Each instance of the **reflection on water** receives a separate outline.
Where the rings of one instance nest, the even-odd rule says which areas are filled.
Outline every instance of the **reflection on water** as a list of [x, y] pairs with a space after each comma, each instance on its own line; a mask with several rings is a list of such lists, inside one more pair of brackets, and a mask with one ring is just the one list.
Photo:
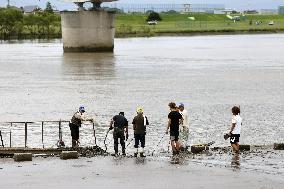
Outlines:
[[62, 66], [63, 74], [68, 77], [69, 76], [71, 81], [72, 80], [81, 80], [82, 78], [89, 79], [97, 80], [106, 79], [111, 79], [115, 78], [115, 58], [113, 54], [114, 53], [64, 53], [63, 56], [63, 62]]
[[135, 158], [135, 164], [138, 165], [145, 165], [147, 161], [147, 159], [142, 157], [139, 157]]

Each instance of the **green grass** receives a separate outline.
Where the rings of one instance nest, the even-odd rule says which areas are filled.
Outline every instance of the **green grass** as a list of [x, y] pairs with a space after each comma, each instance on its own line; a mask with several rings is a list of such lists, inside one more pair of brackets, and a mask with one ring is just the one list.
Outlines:
[[[157, 24], [159, 25], [148, 25], [146, 21], [148, 14], [136, 13], [131, 14], [116, 14], [115, 24], [116, 28], [116, 37], [143, 36], [168, 35], [191, 34], [216, 33], [244, 33], [267, 32], [275, 32], [284, 31], [284, 15], [247, 15], [239, 21], [235, 23], [224, 15], [218, 15], [201, 13], [189, 14], [177, 14], [179, 13], [171, 14], [161, 13], [162, 21]], [[45, 37], [45, 33], [39, 30], [35, 25], [31, 32], [26, 25], [24, 27], [22, 33], [16, 37], [24, 37], [36, 38], [39, 36]], [[60, 22], [56, 23], [56, 25], [51, 27], [51, 35], [46, 37], [61, 37]], [[273, 20], [275, 24], [269, 27], [268, 22]], [[256, 20], [264, 22], [260, 25], [255, 24]], [[195, 21], [188, 19], [188, 17], [195, 17]]]
[[[116, 36], [126, 36], [130, 35], [143, 36], [149, 36], [158, 35], [164, 33], [178, 33], [193, 33], [216, 32], [269, 32], [284, 31], [284, 15], [249, 15], [241, 18], [241, 21], [238, 21], [235, 23], [224, 15], [204, 14], [168, 14], [164, 13], [160, 14], [163, 20], [157, 24], [159, 25], [153, 25], [149, 26], [146, 21], [147, 15], [145, 14], [116, 14]], [[275, 24], [269, 27], [268, 22], [273, 20]], [[258, 21], [262, 21], [262, 25], [256, 25], [255, 22]], [[195, 21], [188, 19], [188, 17], [195, 17]]]

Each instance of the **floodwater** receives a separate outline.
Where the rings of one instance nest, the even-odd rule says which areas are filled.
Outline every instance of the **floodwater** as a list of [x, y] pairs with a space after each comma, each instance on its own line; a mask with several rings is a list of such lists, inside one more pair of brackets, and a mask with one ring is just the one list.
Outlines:
[[[243, 128], [241, 138], [241, 144], [271, 145], [275, 142], [283, 142], [284, 136], [284, 52], [284, 34], [274, 34], [270, 35], [239, 35], [183, 37], [164, 37], [115, 39], [115, 53], [63, 53], [61, 40], [43, 41], [22, 41], [0, 42], [0, 129], [3, 135], [4, 145], [9, 146], [9, 132], [12, 131], [12, 146], [24, 146], [24, 127], [20, 124], [10, 125], [3, 122], [11, 121], [69, 120], [80, 105], [85, 105], [89, 116], [96, 116], [97, 140], [98, 145], [103, 146], [103, 142], [111, 117], [122, 110], [131, 124], [137, 105], [142, 106], [150, 122], [146, 138], [146, 144], [149, 152], [155, 149], [159, 151], [168, 150], [168, 137], [164, 137], [161, 144], [157, 144], [164, 134], [167, 125], [168, 103], [172, 101], [184, 103], [189, 112], [190, 118], [190, 137], [189, 144], [195, 144], [216, 141], [215, 146], [227, 146], [229, 142], [223, 140], [222, 135], [230, 128], [231, 106], [240, 105], [243, 119]], [[42, 146], [41, 137], [41, 122], [29, 125], [28, 136], [28, 147], [34, 147]], [[46, 123], [44, 131], [44, 146], [54, 146], [58, 138], [58, 128], [56, 124]], [[81, 146], [94, 145], [92, 127], [89, 123], [81, 127]], [[70, 146], [69, 128], [67, 124], [63, 124], [63, 140]], [[105, 142], [111, 147], [111, 133]]]

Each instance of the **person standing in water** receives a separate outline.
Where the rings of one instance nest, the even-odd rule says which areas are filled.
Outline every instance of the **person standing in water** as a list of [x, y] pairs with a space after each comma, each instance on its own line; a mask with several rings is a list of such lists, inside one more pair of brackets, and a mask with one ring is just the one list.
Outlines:
[[[110, 130], [114, 129], [113, 135], [114, 143], [114, 151], [116, 152], [112, 155], [117, 156], [118, 154], [118, 139], [120, 139], [120, 143], [122, 148], [122, 155], [124, 156], [126, 155], [125, 150], [125, 139], [128, 140], [128, 121], [124, 116], [124, 112], [120, 112], [119, 114], [114, 116], [111, 121], [109, 129]], [[126, 134], [126, 138], [124, 134], [124, 132]]]
[[235, 106], [231, 109], [233, 115], [231, 123], [232, 123], [229, 134], [230, 138], [230, 142], [233, 150], [234, 152], [238, 152], [239, 150], [239, 143], [241, 131], [242, 123], [242, 119], [240, 115], [240, 107], [236, 106]]
[[85, 114], [85, 107], [83, 106], [81, 106], [77, 112], [72, 116], [71, 121], [69, 124], [70, 130], [71, 130], [72, 144], [72, 148], [74, 148], [78, 147], [80, 143], [79, 140], [79, 129], [81, 126], [83, 121], [89, 121], [93, 122], [93, 119], [91, 118], [86, 118], [84, 112]]
[[184, 105], [185, 104], [181, 103], [179, 105], [179, 112], [182, 116], [183, 121], [182, 122], [182, 127], [180, 128], [181, 142], [181, 149], [185, 149], [184, 150], [187, 148], [189, 136], [189, 128], [188, 113], [186, 109], [185, 110]]
[[134, 118], [132, 124], [133, 124], [134, 136], [135, 142], [134, 149], [135, 147], [134, 157], [137, 157], [139, 151], [138, 146], [139, 148], [139, 141], [142, 148], [140, 152], [140, 157], [146, 157], [144, 154], [145, 140], [146, 130], [146, 126], [149, 125], [148, 118], [144, 115], [143, 114], [143, 109], [140, 107], [138, 107], [136, 111], [137, 113], [137, 114]]
[[179, 113], [178, 108], [177, 108], [175, 103], [174, 102], [170, 102], [172, 103], [169, 103], [170, 112], [168, 115], [168, 123], [166, 131], [166, 134], [168, 134], [170, 128], [170, 138], [172, 149], [173, 155], [175, 155], [179, 154], [180, 147], [179, 138], [179, 125], [182, 124], [182, 115]]

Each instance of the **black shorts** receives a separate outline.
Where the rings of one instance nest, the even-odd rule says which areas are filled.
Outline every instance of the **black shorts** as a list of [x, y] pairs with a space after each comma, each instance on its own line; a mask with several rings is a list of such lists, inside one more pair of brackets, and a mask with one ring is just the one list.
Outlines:
[[170, 135], [170, 140], [173, 141], [178, 141], [179, 139], [179, 131], [172, 132], [171, 130]]
[[72, 139], [73, 140], [78, 140], [79, 138], [79, 126], [78, 126], [74, 124], [70, 123], [69, 125], [71, 133]]
[[140, 141], [142, 149], [143, 148], [145, 147], [145, 134], [134, 134], [135, 142], [134, 147], [137, 148], [138, 148], [139, 144], [139, 140]]
[[239, 143], [240, 134], [232, 134], [230, 137], [230, 142], [231, 144], [235, 144]]

